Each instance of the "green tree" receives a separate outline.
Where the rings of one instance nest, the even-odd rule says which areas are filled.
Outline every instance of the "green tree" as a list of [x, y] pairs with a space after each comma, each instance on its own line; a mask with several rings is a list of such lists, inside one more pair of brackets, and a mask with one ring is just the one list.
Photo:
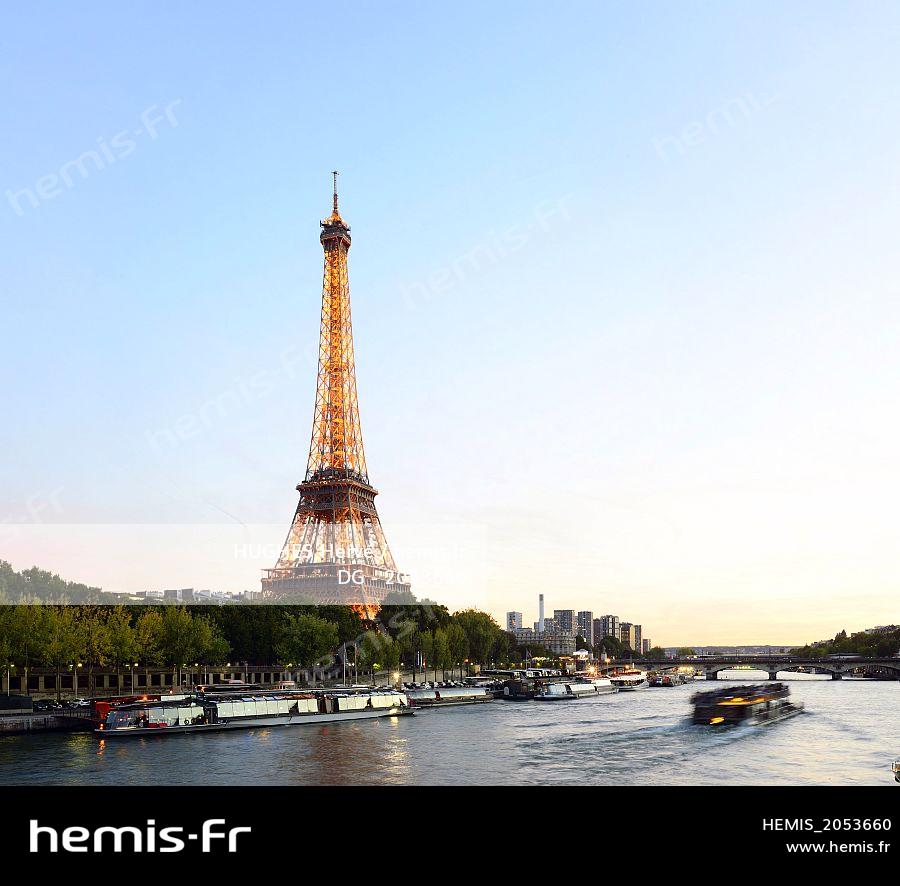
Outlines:
[[428, 682], [428, 665], [432, 658], [433, 646], [433, 636], [428, 630], [417, 633], [416, 638], [416, 643], [418, 650], [421, 654], [425, 681]]
[[149, 666], [160, 664], [162, 658], [162, 638], [163, 616], [159, 609], [153, 608], [141, 613], [137, 619], [135, 626], [135, 660], [145, 668], [145, 681]]
[[354, 640], [364, 632], [363, 620], [359, 613], [350, 606], [342, 605], [319, 605], [311, 608], [314, 614], [319, 617], [335, 624], [338, 630], [339, 644], [347, 643]]
[[12, 662], [24, 671], [25, 683], [25, 693], [30, 695], [29, 682], [29, 673], [32, 662], [40, 660], [45, 644], [44, 632], [46, 611], [45, 607], [28, 598], [23, 598], [25, 602], [15, 607], [15, 614], [13, 618], [11, 653]]
[[208, 628], [200, 654], [201, 661], [207, 664], [217, 665], [226, 662], [231, 650], [230, 644], [214, 623], [210, 623], [204, 618], [198, 619], [206, 624]]
[[[339, 646], [339, 633], [335, 624], [312, 614], [286, 615], [286, 622], [280, 649], [282, 660], [297, 662], [303, 667], [311, 670]], [[315, 673], [313, 669], [313, 682], [315, 682]]]
[[492, 661], [503, 663], [507, 663], [509, 658], [510, 650], [516, 645], [515, 636], [511, 633], [504, 630], [498, 630], [495, 635], [491, 656]]
[[217, 664], [225, 662], [230, 650], [230, 645], [222, 635], [217, 625], [205, 616], [192, 614], [191, 619], [191, 633], [189, 650], [191, 659], [194, 659], [196, 664]]
[[620, 640], [612, 636], [603, 636], [595, 645], [594, 650], [595, 654], [598, 658], [605, 654], [609, 657], [615, 659], [623, 657], [626, 653], [627, 647], [623, 646]]
[[85, 643], [84, 624], [78, 617], [75, 607], [63, 605], [57, 606], [42, 607], [41, 615], [43, 644], [41, 651], [41, 657], [46, 664], [56, 669], [57, 702], [61, 696], [61, 673], [64, 668], [72, 667], [74, 695], [78, 695], [78, 668], [79, 660], [85, 652]]
[[79, 620], [84, 640], [84, 655], [88, 668], [88, 694], [92, 697], [95, 693], [95, 685], [94, 668], [106, 665], [109, 649], [109, 635], [106, 618], [107, 612], [105, 608], [94, 605], [75, 606]]
[[167, 665], [172, 667], [176, 685], [180, 687], [182, 667], [194, 657], [196, 632], [191, 615], [184, 607], [167, 606], [163, 608], [162, 620], [160, 632], [160, 651], [163, 662]]
[[446, 669], [452, 665], [452, 660], [447, 630], [438, 627], [434, 632], [433, 636], [432, 653], [432, 659], [435, 669], [440, 668], [442, 673], [442, 679], [446, 679]]
[[451, 659], [452, 663], [456, 664], [460, 669], [460, 676], [462, 676], [462, 665], [464, 661], [469, 655], [469, 645], [466, 633], [462, 626], [454, 620], [447, 626], [446, 630]]
[[73, 582], [65, 581], [57, 575], [35, 567], [17, 573], [7, 561], [0, 561], [0, 592], [12, 603], [32, 603], [36, 601], [48, 603], [69, 603], [100, 602], [100, 589]]
[[[393, 637], [401, 650], [401, 659], [405, 659], [409, 661], [412, 674], [412, 680], [416, 682], [417, 670], [418, 632], [414, 629], [410, 631], [402, 631]], [[415, 622], [410, 622], [409, 625], [415, 625]]]
[[367, 670], [371, 672], [372, 685], [374, 686], [376, 670], [382, 666], [382, 639], [379, 630], [371, 630], [365, 632], [357, 644], [356, 660], [364, 675]]
[[16, 630], [15, 607], [3, 604], [0, 600], [0, 667], [5, 668], [12, 664]]
[[121, 672], [123, 667], [134, 661], [136, 650], [135, 632], [132, 626], [130, 613], [122, 606], [116, 606], [108, 615], [106, 625], [108, 636], [108, 651], [110, 660], [116, 668], [117, 686], [121, 692]]
[[479, 664], [485, 662], [493, 645], [496, 633], [501, 629], [489, 614], [473, 609], [468, 609], [454, 614], [453, 618], [464, 630], [468, 643], [469, 657]]
[[399, 665], [401, 658], [401, 648], [399, 643], [385, 630], [374, 629], [365, 632], [359, 643], [359, 661], [364, 670], [370, 668], [373, 687], [376, 682], [376, 671], [380, 669], [394, 671]]
[[398, 642], [388, 636], [385, 640], [382, 654], [384, 667], [390, 672], [396, 671], [399, 667], [401, 659], [401, 648]]

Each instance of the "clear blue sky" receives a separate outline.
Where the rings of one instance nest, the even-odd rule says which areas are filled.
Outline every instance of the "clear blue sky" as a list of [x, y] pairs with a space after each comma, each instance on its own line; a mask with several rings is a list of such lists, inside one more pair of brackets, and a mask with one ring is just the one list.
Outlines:
[[[3, 314], [0, 519], [48, 524], [4, 535], [7, 559], [109, 587], [252, 585], [263, 563], [204, 570], [158, 528], [178, 524], [269, 526], [276, 547], [288, 527], [308, 449], [321, 278], [318, 220], [329, 212], [330, 169], [341, 170], [341, 210], [352, 227], [351, 278], [361, 407], [369, 466], [389, 540], [419, 593], [445, 593], [449, 604], [522, 609], [532, 621], [539, 589], [552, 607], [619, 613], [660, 642], [798, 641], [897, 618], [897, 409], [900, 369], [897, 249], [900, 136], [900, 7], [893, 3], [590, 3], [463, 4], [160, 4], [6, 7], [0, 21], [0, 268]], [[478, 539], [472, 565], [448, 578], [421, 549], [420, 528]], [[126, 558], [95, 556], [108, 523], [126, 527], [135, 548]]]

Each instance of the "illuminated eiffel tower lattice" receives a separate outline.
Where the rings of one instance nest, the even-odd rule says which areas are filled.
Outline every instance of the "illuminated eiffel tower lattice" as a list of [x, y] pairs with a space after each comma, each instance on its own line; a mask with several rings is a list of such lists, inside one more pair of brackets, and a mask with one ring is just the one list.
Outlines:
[[293, 521], [276, 566], [266, 570], [261, 584], [264, 597], [298, 597], [311, 603], [352, 605], [370, 614], [393, 592], [409, 592], [408, 578], [399, 574], [373, 502], [378, 491], [370, 485], [362, 440], [356, 383], [347, 259], [351, 242], [350, 229], [338, 211], [337, 176], [334, 172], [333, 212], [321, 224], [320, 240], [325, 252], [317, 383], [312, 434], [305, 479], [295, 487], [301, 494]]

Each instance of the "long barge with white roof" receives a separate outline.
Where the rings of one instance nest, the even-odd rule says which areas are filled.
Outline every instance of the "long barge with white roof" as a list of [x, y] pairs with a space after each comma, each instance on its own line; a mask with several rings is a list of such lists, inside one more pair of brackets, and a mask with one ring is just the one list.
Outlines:
[[369, 692], [330, 690], [315, 692], [272, 692], [247, 694], [206, 692], [178, 698], [141, 701], [111, 707], [105, 718], [94, 731], [101, 737], [164, 735], [221, 731], [234, 729], [321, 724], [408, 715], [414, 712], [405, 693], [390, 690]]

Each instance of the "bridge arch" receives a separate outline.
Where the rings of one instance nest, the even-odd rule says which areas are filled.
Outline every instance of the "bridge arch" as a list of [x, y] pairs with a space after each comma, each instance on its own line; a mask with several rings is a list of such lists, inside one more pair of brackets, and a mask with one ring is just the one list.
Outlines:
[[766, 672], [769, 680], [777, 680], [778, 674], [793, 673], [828, 674], [834, 679], [838, 680], [862, 667], [864, 670], [889, 672], [900, 680], [900, 659], [895, 663], [891, 661], [881, 661], [863, 665], [858, 662], [848, 662], [821, 660], [822, 661], [795, 663], [774, 661], [768, 662], [719, 662], [707, 665], [703, 669], [707, 680], [717, 680], [720, 672], [750, 670]]

